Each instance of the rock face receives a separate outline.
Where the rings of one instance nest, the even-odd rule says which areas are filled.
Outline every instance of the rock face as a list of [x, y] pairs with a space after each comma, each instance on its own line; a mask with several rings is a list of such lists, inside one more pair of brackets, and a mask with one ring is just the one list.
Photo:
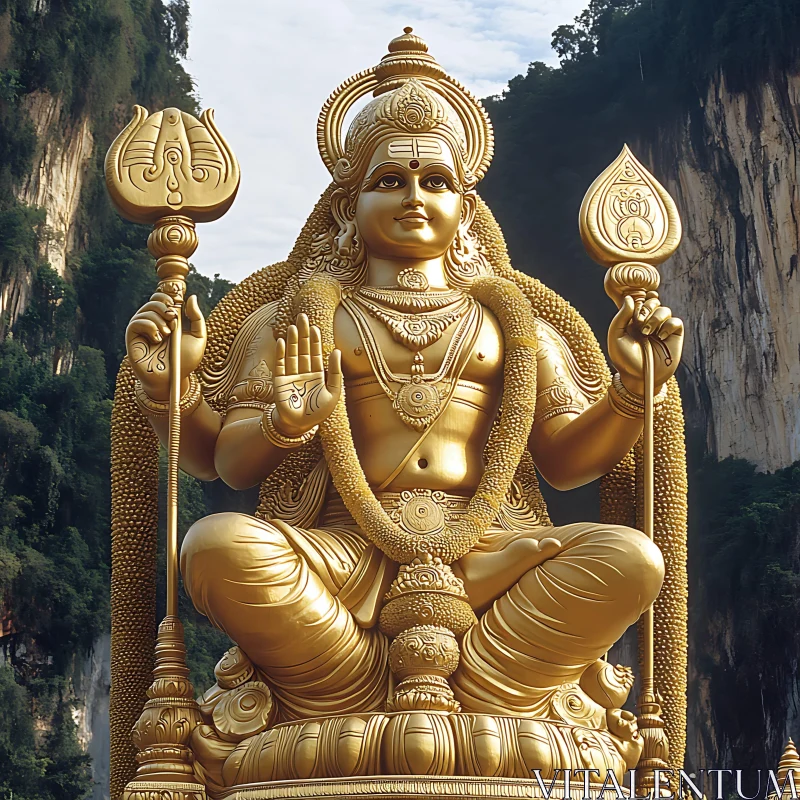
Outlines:
[[76, 723], [78, 740], [91, 757], [92, 776], [94, 784], [91, 800], [108, 800], [109, 794], [110, 745], [109, 738], [110, 649], [110, 634], [106, 633], [100, 636], [94, 644], [93, 649], [80, 666], [73, 681], [76, 703], [74, 707], [73, 717]]
[[[88, 115], [65, 127], [61, 98], [44, 92], [33, 92], [25, 98], [24, 102], [34, 126], [39, 145], [31, 174], [18, 190], [17, 197], [24, 204], [43, 208], [46, 213], [47, 234], [43, 240], [41, 255], [59, 275], [65, 276], [68, 255], [77, 246], [78, 230], [77, 219], [81, 192], [94, 146]], [[0, 318], [10, 327], [25, 309], [29, 295], [32, 275], [6, 281], [0, 289]]]
[[772, 471], [800, 460], [800, 324], [797, 316], [800, 309], [800, 150], [800, 73], [790, 73], [771, 82], [754, 85], [747, 93], [730, 93], [723, 77], [712, 83], [699, 110], [660, 133], [657, 141], [636, 145], [661, 176], [678, 175], [664, 183], [679, 205], [686, 233], [677, 254], [662, 267], [662, 299], [688, 323], [682, 382], [688, 420], [697, 430], [705, 431], [708, 453], [719, 459], [732, 456], [753, 461], [761, 470]]

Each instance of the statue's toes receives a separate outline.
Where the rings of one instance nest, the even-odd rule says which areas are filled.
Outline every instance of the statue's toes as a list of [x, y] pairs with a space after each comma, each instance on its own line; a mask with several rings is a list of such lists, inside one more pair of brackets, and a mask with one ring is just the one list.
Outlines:
[[562, 548], [562, 544], [560, 540], [548, 537], [540, 540], [539, 544], [540, 546], [540, 553], [546, 558], [551, 558], [557, 554]]
[[633, 683], [633, 675], [630, 671], [602, 660], [598, 660], [588, 666], [580, 680], [580, 687], [596, 702], [606, 708], [620, 708], [626, 701]]

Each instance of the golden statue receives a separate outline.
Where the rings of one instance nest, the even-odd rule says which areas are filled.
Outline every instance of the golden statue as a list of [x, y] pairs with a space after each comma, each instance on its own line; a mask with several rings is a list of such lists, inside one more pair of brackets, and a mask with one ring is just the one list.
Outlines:
[[[162, 283], [128, 325], [114, 418], [112, 797], [133, 777], [132, 723], [139, 768], [124, 797], [146, 798], [171, 785], [173, 797], [347, 797], [380, 791], [391, 796], [526, 797], [560, 769], [592, 769], [595, 789], [611, 771], [621, 783], [643, 754], [649, 767], [682, 762], [685, 720], [685, 466], [680, 401], [674, 376], [681, 354], [684, 326], [658, 301], [656, 265], [677, 247], [681, 227], [669, 195], [626, 149], [594, 184], [581, 210], [581, 233], [592, 256], [609, 268], [605, 286], [619, 308], [607, 335], [614, 377], [586, 323], [567, 303], [536, 280], [511, 269], [500, 228], [475, 191], [494, 151], [490, 122], [480, 103], [429, 56], [426, 44], [407, 27], [378, 65], [344, 82], [324, 105], [317, 130], [320, 152], [333, 177], [285, 262], [263, 268], [235, 288], [205, 321], [193, 297], [182, 303], [186, 260], [196, 245], [194, 223], [218, 217], [233, 201], [239, 168], [208, 113], [200, 121], [171, 109], [148, 118], [143, 108], [111, 148], [107, 171], [113, 198], [128, 217], [157, 224], [151, 242]], [[139, 718], [152, 667], [156, 435], [172, 454], [168, 570], [177, 572], [177, 466], [203, 480], [221, 479], [237, 490], [261, 484], [256, 514], [220, 513], [196, 521], [181, 544], [180, 564], [184, 585], [197, 609], [236, 643], [216, 665], [217, 683], [195, 703], [185, 667], [176, 603], [177, 577], [170, 578], [150, 700]], [[553, 526], [539, 491], [536, 470], [554, 487], [567, 490], [603, 476], [603, 522]], [[640, 718], [622, 708], [634, 683], [632, 670], [605, 661], [605, 653], [644, 614]], [[341, 137], [346, 114], [367, 92], [373, 95]]]

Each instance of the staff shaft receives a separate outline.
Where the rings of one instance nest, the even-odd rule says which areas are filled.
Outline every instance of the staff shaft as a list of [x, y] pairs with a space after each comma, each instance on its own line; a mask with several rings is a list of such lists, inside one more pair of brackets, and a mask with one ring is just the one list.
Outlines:
[[[643, 358], [644, 396], [643, 459], [643, 521], [644, 533], [654, 542], [654, 362], [652, 342], [646, 337], [642, 343]], [[642, 678], [652, 689], [654, 681], [654, 611], [652, 605], [645, 613], [643, 621], [643, 632], [644, 642], [642, 664]]]
[[167, 455], [167, 498], [166, 521], [166, 561], [167, 569], [166, 612], [167, 616], [178, 616], [178, 526], [179, 460], [181, 425], [180, 405], [181, 393], [181, 351], [183, 303], [177, 299], [174, 305], [176, 316], [170, 338], [169, 353], [170, 380], [168, 446]]

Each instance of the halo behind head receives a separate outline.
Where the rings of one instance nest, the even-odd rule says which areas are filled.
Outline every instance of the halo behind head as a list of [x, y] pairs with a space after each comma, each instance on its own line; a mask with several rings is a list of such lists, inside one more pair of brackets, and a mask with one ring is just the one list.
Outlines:
[[[442, 132], [459, 135], [462, 140], [460, 147], [468, 173], [477, 181], [486, 174], [493, 152], [493, 134], [490, 120], [480, 101], [456, 80], [449, 76], [428, 52], [427, 44], [407, 27], [403, 34], [390, 42], [387, 53], [378, 65], [352, 76], [335, 90], [323, 106], [318, 123], [318, 145], [322, 159], [335, 179], [344, 179], [353, 172], [350, 163], [337, 165], [348, 157], [343, 141], [344, 120], [350, 108], [370, 90], [377, 99], [391, 91], [394, 95], [383, 104], [370, 103], [368, 109], [385, 109], [389, 114], [379, 113], [383, 123], [397, 122], [400, 130], [411, 132], [415, 124], [432, 125], [428, 130], [442, 126]], [[352, 141], [359, 135], [355, 121], [347, 140]], [[368, 113], [361, 120], [365, 126], [371, 124], [374, 114]], [[461, 125], [453, 125], [452, 116], [446, 112], [451, 107]], [[418, 111], [414, 109], [423, 108], [421, 119], [415, 123]], [[409, 102], [413, 93], [420, 102]], [[439, 116], [437, 104], [444, 112]], [[367, 109], [363, 109], [357, 121]]]

